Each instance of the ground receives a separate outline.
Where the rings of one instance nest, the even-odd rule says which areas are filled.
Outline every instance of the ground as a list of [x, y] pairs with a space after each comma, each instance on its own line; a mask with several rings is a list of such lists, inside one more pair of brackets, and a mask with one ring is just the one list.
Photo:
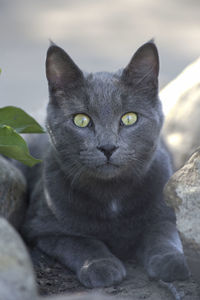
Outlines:
[[[200, 300], [200, 288], [193, 277], [186, 281], [182, 282], [175, 282], [172, 284], [167, 284], [163, 282], [150, 281], [142, 267], [137, 265], [136, 261], [127, 261], [125, 265], [127, 269], [127, 278], [120, 284], [107, 288], [101, 289], [97, 289], [97, 292], [103, 292], [104, 294], [111, 295], [120, 296], [124, 299], [129, 298], [136, 300], [146, 299], [149, 300]], [[90, 292], [91, 290], [84, 287], [77, 281], [75, 274], [65, 267], [47, 257], [41, 253], [37, 253], [34, 260], [35, 269], [37, 278], [38, 288], [41, 295], [48, 295], [65, 293], [70, 294], [79, 294]]]

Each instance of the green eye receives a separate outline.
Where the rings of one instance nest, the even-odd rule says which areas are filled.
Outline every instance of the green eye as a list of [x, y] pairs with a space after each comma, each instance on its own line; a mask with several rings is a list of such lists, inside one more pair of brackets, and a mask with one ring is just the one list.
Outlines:
[[123, 125], [128, 126], [132, 125], [137, 121], [137, 117], [138, 118], [136, 113], [130, 112], [125, 114], [121, 117], [121, 120], [123, 124]]
[[90, 119], [87, 115], [83, 114], [79, 114], [75, 115], [73, 120], [75, 125], [79, 127], [83, 127], [81, 128], [87, 127], [90, 122]]

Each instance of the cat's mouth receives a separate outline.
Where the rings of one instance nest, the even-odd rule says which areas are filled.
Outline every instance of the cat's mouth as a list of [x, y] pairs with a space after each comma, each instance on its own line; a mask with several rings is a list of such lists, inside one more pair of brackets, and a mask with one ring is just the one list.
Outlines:
[[97, 169], [102, 168], [110, 168], [114, 167], [115, 168], [119, 168], [119, 165], [112, 163], [109, 161], [108, 161], [104, 163], [96, 166], [96, 168], [99, 168]]

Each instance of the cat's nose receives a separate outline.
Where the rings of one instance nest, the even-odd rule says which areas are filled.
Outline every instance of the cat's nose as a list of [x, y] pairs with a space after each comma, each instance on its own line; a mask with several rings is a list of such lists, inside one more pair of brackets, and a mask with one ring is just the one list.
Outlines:
[[113, 153], [118, 147], [112, 144], [106, 144], [104, 145], [103, 145], [99, 147], [97, 147], [98, 150], [104, 153], [104, 154], [107, 158], [109, 161], [109, 159]]

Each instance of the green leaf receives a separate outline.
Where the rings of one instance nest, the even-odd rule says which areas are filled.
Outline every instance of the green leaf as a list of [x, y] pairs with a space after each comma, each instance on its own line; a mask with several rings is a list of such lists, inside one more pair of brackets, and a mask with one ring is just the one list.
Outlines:
[[6, 125], [11, 127], [15, 129], [17, 133], [43, 133], [45, 132], [43, 128], [30, 116], [24, 111], [21, 109], [17, 107], [12, 106], [8, 106], [0, 109], [0, 126]]
[[17, 160], [31, 167], [35, 165], [36, 164], [41, 162], [41, 160], [37, 159], [36, 159], [30, 155], [27, 145], [23, 138], [12, 128], [9, 126], [4, 126], [0, 127], [0, 153], [10, 158], [16, 159]]

